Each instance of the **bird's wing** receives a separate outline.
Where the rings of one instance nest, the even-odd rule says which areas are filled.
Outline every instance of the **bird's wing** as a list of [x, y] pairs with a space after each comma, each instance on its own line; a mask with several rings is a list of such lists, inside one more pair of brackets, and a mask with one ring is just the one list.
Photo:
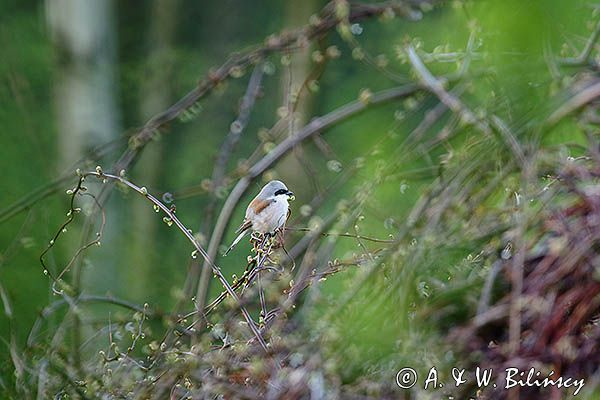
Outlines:
[[249, 205], [246, 212], [246, 216], [243, 222], [240, 226], [236, 231], [237, 234], [239, 234], [224, 254], [225, 257], [241, 239], [252, 230], [252, 218], [261, 212], [267, 207], [274, 202], [274, 199], [262, 200], [255, 198]]
[[248, 207], [246, 214], [246, 219], [251, 219], [251, 214], [255, 215], [259, 214], [267, 207], [275, 201], [275, 199], [269, 199], [263, 200], [256, 198], [252, 200]]

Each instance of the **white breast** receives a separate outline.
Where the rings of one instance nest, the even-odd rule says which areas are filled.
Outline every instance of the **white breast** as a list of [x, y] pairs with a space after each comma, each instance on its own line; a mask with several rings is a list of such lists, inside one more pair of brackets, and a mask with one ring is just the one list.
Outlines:
[[272, 233], [277, 229], [283, 226], [286, 220], [289, 206], [287, 199], [283, 196], [278, 196], [271, 204], [262, 210], [259, 214], [249, 215], [247, 216], [252, 222], [252, 229], [260, 233]]

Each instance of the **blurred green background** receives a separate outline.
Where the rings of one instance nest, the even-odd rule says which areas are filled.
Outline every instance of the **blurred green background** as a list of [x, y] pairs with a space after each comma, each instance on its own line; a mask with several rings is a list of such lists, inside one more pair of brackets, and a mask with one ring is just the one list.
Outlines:
[[[10, 323], [5, 313], [0, 313], [0, 357], [2, 373], [9, 377], [13, 368], [3, 361], [12, 328], [18, 348], [25, 346], [27, 336], [41, 309], [55, 299], [38, 258], [64, 219], [70, 198], [64, 192], [76, 183], [75, 167], [92, 170], [98, 164], [108, 169], [126, 147], [128, 136], [153, 116], [178, 100], [232, 53], [263, 42], [269, 35], [306, 24], [327, 2], [317, 0], [269, 1], [244, 1], [138, 0], [134, 1], [0, 0], [0, 172], [0, 281], [15, 318]], [[278, 138], [269, 137], [268, 130], [279, 120], [278, 109], [286, 105], [288, 90], [317, 75], [318, 90], [305, 91], [298, 107], [299, 127], [313, 118], [359, 98], [365, 89], [374, 92], [414, 81], [414, 75], [402, 49], [409, 42], [433, 58], [426, 65], [436, 76], [458, 72], [464, 60], [450, 55], [463, 54], [471, 35], [474, 39], [469, 77], [462, 88], [464, 100], [477, 113], [496, 113], [509, 121], [513, 130], [521, 135], [528, 123], [546, 115], [556, 78], [551, 75], [544, 48], [570, 57], [583, 47], [594, 24], [592, 3], [584, 1], [509, 1], [445, 2], [431, 10], [425, 5], [420, 20], [374, 18], [352, 26], [353, 39], [366, 56], [334, 32], [291, 56], [291, 64], [279, 53], [265, 60], [262, 90], [227, 168], [228, 184], [218, 193], [217, 212], [239, 175], [236, 169], [256, 151], [263, 155]], [[310, 227], [327, 218], [343, 199], [351, 199], [361, 185], [371, 180], [381, 163], [396, 163], [398, 174], [378, 184], [361, 213], [360, 234], [382, 238], [396, 234], [424, 189], [438, 178], [440, 159], [486, 151], [486, 145], [468, 146], [479, 134], [471, 133], [440, 146], [399, 159], [400, 144], [438, 101], [433, 96], [422, 94], [378, 106], [323, 132], [321, 141], [306, 141], [301, 153], [288, 154], [251, 187], [237, 208], [223, 244], [229, 243], [246, 204], [266, 180], [279, 177], [297, 194], [291, 214], [296, 227]], [[83, 256], [82, 293], [114, 296], [169, 311], [180, 300], [192, 307], [190, 298], [182, 298], [192, 247], [178, 232], [164, 224], [147, 202], [130, 192], [116, 190], [106, 207], [107, 225], [101, 248], [88, 249]], [[205, 214], [212, 195], [206, 191], [217, 153], [236, 116], [253, 68], [248, 68], [238, 79], [230, 79], [202, 101], [196, 114], [171, 124], [143, 152], [126, 176], [160, 198], [175, 202], [180, 220], [206, 240], [217, 216]], [[380, 356], [389, 355], [398, 331], [379, 331], [389, 313], [411, 305], [391, 302], [368, 318], [373, 329], [352, 340], [362, 345], [372, 343]], [[463, 276], [473, 266], [460, 264], [471, 254], [477, 254], [478, 242], [469, 246], [428, 255], [436, 261], [427, 274]], [[79, 246], [83, 217], [65, 233], [47, 259], [54, 272], [60, 271]], [[353, 270], [337, 275], [322, 284], [322, 293], [332, 303], [344, 295], [357, 273]], [[567, 120], [541, 139], [546, 144], [582, 141], [582, 133]], [[217, 261], [228, 277], [243, 272], [247, 243]], [[357, 163], [364, 164], [316, 209], [303, 207]], [[331, 258], [346, 258], [361, 250], [354, 240], [338, 240]], [[15, 214], [15, 208], [41, 187], [52, 193]], [[342, 55], [323, 64], [316, 61], [328, 46], [336, 46]], [[316, 323], [331, 304], [323, 303], [307, 320]], [[447, 116], [426, 132], [430, 139], [449, 122]], [[352, 330], [351, 312], [341, 325]], [[408, 353], [419, 339], [403, 343]], [[301, 236], [291, 233], [288, 248]], [[211, 295], [218, 293], [218, 285], [211, 284]], [[56, 180], [70, 174], [70, 178], [53, 185]], [[418, 300], [421, 287], [412, 287]], [[442, 353], [424, 357], [443, 358]]]

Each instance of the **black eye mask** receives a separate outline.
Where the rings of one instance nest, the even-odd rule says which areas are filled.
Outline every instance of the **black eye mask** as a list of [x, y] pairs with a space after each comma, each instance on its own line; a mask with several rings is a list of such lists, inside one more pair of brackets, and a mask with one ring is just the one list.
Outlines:
[[288, 190], [284, 189], [280, 189], [278, 190], [273, 194], [276, 196], [283, 194], [287, 194], [288, 192]]

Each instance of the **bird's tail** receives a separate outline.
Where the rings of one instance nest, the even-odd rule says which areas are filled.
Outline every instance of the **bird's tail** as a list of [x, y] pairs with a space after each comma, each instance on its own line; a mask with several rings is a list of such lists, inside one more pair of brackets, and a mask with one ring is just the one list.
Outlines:
[[227, 256], [227, 255], [239, 242], [245, 236], [252, 230], [249, 229], [245, 229], [237, 236], [230, 246], [223, 255], [223, 256]]

